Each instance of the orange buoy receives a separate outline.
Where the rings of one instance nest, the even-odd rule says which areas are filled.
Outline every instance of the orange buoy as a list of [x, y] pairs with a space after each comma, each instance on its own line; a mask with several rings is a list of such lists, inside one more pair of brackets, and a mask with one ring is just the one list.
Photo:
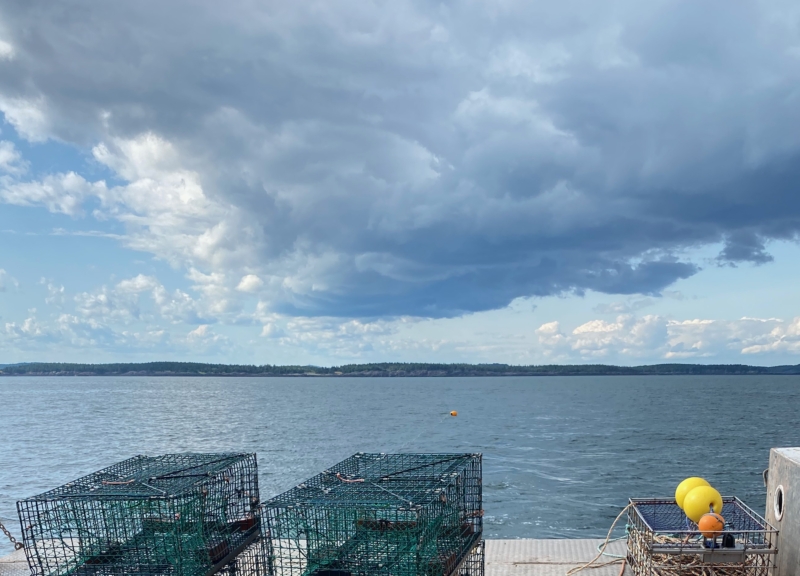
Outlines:
[[453, 416], [454, 417], [458, 415], [458, 412], [454, 410], [450, 412], [450, 416]]
[[699, 521], [698, 524], [699, 531], [707, 538], [714, 538], [720, 535], [720, 533], [724, 530], [725, 520], [721, 515], [714, 513], [707, 513], [702, 516]]

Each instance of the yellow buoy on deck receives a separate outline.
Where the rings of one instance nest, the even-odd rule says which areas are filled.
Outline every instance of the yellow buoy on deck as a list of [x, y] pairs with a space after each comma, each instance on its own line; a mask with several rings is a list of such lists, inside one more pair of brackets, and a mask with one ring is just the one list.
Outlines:
[[695, 523], [699, 522], [703, 515], [713, 512], [718, 514], [722, 512], [723, 504], [722, 498], [719, 492], [711, 486], [699, 486], [689, 491], [686, 495], [683, 501], [683, 509], [686, 515]]
[[683, 509], [683, 504], [685, 496], [693, 489], [700, 486], [711, 486], [705, 479], [698, 477], [689, 477], [682, 481], [677, 487], [675, 493], [675, 498], [676, 502], [681, 509]]

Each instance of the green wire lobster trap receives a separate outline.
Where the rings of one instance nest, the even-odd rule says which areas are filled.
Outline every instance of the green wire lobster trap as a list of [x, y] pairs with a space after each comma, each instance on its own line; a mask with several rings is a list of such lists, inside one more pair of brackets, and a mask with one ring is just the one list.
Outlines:
[[261, 536], [260, 504], [255, 454], [172, 454], [154, 457], [136, 456], [37, 496], [17, 502], [24, 542], [32, 576], [123, 576], [259, 576], [266, 572], [264, 540]]
[[482, 520], [482, 454], [371, 454], [359, 453], [264, 504], [264, 521], [267, 529], [270, 576], [445, 576], [470, 572], [470, 576], [480, 576], [483, 571]]

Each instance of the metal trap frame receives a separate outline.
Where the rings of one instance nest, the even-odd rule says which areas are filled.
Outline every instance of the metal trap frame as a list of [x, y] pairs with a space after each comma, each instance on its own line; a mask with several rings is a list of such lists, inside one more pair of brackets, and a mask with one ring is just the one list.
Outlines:
[[27, 558], [33, 576], [210, 576], [220, 573], [230, 576], [234, 573], [260, 575], [265, 569], [266, 556], [261, 527], [256, 454], [225, 453], [221, 454], [171, 454], [153, 457], [136, 456], [42, 494], [17, 502]]
[[713, 573], [728, 576], [766, 576], [775, 564], [778, 531], [762, 517], [735, 497], [723, 497], [722, 515], [725, 520], [724, 530], [713, 541], [703, 537], [696, 524], [689, 520], [674, 499], [631, 499], [628, 514], [627, 561], [635, 576], [699, 575]]
[[474, 570], [476, 560], [469, 560], [473, 551], [482, 543], [482, 456], [478, 454], [372, 454], [358, 453], [264, 504], [264, 519], [269, 537], [270, 576], [449, 576], [471, 562]]

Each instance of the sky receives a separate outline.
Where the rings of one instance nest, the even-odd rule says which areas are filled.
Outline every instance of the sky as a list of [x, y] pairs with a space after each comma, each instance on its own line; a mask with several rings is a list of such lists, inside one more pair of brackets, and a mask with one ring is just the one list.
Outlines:
[[800, 71], [800, 4], [791, 1], [477, 0], [434, 2], [402, 0], [213, 1], [185, 0], [99, 3], [86, 0], [4, 0], [0, 13], [0, 363], [31, 361], [91, 362], [173, 360], [265, 364], [337, 364], [381, 361], [640, 364], [668, 362], [800, 364]]

